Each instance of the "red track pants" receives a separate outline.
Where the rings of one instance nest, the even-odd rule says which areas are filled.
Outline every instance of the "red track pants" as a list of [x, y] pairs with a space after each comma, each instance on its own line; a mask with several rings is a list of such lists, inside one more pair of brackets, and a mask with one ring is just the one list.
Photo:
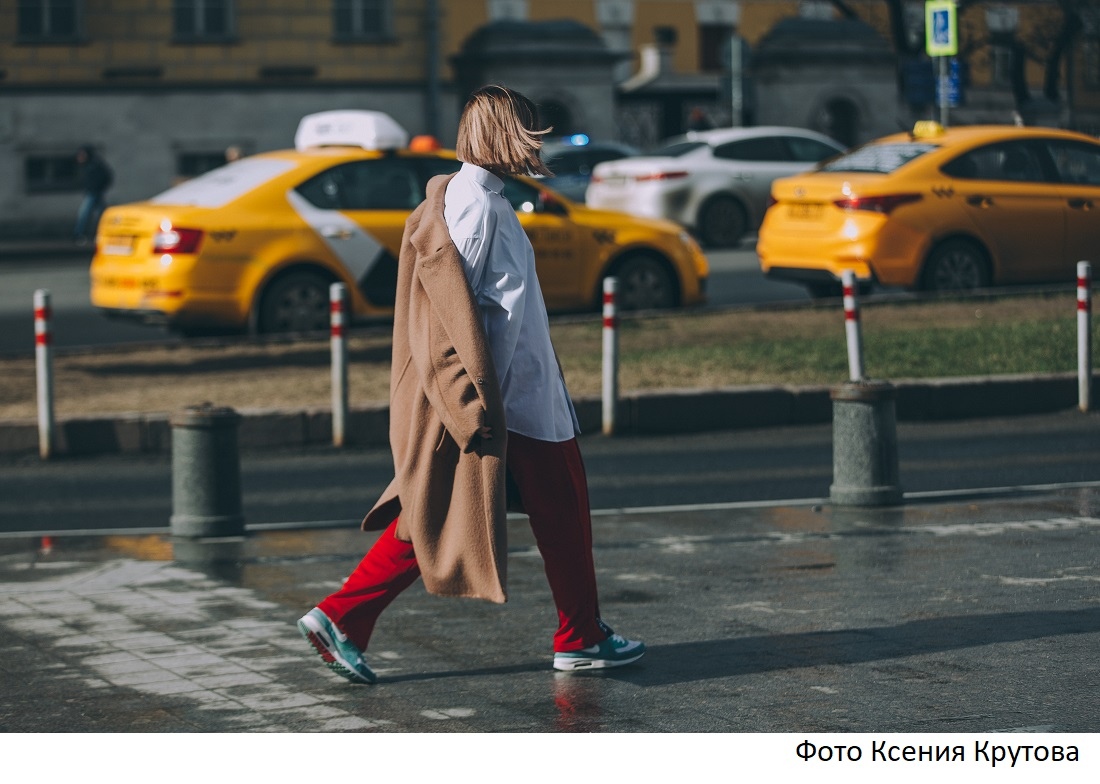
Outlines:
[[[560, 622], [554, 637], [554, 651], [571, 651], [597, 644], [608, 635], [598, 625], [598, 606], [587, 482], [579, 447], [575, 439], [563, 442], [546, 442], [508, 432], [507, 467], [518, 489], [542, 557]], [[361, 651], [365, 651], [380, 613], [421, 575], [412, 545], [395, 538], [396, 519], [382, 534], [341, 588], [317, 605]]]

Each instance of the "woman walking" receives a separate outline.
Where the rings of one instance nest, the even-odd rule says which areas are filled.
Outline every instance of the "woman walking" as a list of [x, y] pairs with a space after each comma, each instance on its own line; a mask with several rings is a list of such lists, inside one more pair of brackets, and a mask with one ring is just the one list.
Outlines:
[[408, 218], [401, 247], [394, 320], [390, 434], [396, 477], [363, 521], [364, 530], [386, 529], [342, 587], [299, 620], [298, 628], [330, 667], [353, 682], [372, 683], [377, 679], [363, 658], [379, 614], [421, 575], [429, 593], [506, 602], [506, 502], [528, 514], [557, 609], [559, 625], [553, 639], [553, 667], [564, 671], [631, 664], [645, 653], [645, 644], [616, 635], [599, 617], [586, 477], [576, 438], [579, 426], [551, 343], [547, 315], [536, 275], [533, 250], [509, 202], [501, 195], [505, 174], [549, 173], [538, 156], [542, 136], [533, 102], [506, 87], [491, 85], [475, 91], [462, 111], [456, 147], [462, 170], [429, 181], [426, 199]]

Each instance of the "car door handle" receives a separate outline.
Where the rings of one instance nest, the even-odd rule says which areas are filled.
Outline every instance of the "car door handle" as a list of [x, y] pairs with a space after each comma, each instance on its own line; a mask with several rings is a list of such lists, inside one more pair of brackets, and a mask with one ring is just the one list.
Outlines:
[[1067, 201], [1070, 208], [1079, 210], [1088, 211], [1092, 209], [1094, 205], [1091, 199], [1081, 198], [1072, 198]]
[[970, 205], [982, 208], [987, 208], [993, 206], [993, 201], [990, 197], [982, 195], [973, 195], [966, 198], [966, 202]]
[[352, 231], [346, 228], [337, 226], [323, 226], [320, 230], [321, 235], [328, 239], [338, 239], [343, 240], [350, 239], [353, 235]]

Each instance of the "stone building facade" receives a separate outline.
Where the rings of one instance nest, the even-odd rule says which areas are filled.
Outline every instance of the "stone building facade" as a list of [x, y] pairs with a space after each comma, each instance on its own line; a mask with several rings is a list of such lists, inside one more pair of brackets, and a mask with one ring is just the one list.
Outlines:
[[[365, 107], [389, 112], [413, 134], [432, 133], [451, 146], [463, 92], [475, 81], [502, 80], [533, 94], [558, 123], [574, 126], [597, 138], [619, 138], [646, 147], [683, 126], [691, 109], [702, 108], [715, 124], [770, 121], [809, 126], [856, 107], [856, 139], [877, 132], [879, 119], [898, 115], [898, 98], [877, 81], [862, 95], [821, 95], [826, 86], [780, 62], [768, 77], [791, 88], [789, 99], [769, 90], [749, 112], [733, 112], [730, 96], [730, 42], [734, 38], [753, 54], [780, 20], [796, 17], [837, 18], [836, 8], [826, 0], [253, 0], [14, 0], [0, 3], [0, 238], [24, 234], [67, 234], [80, 197], [73, 154], [80, 144], [93, 144], [115, 168], [116, 182], [107, 198], [114, 203], [149, 198], [178, 179], [212, 168], [232, 145], [250, 153], [290, 146], [298, 119], [312, 111]], [[1054, 4], [1023, 0], [970, 7], [962, 21], [970, 44], [970, 106], [959, 110], [958, 120], [1006, 121], [1012, 105], [992, 33], [1034, 35]], [[1073, 60], [1075, 120], [1100, 129], [1100, 29], [1090, 20]], [[888, 28], [883, 0], [846, 1], [883, 38]], [[1043, 75], [1035, 64], [1028, 66], [1028, 81], [1038, 89]], [[500, 24], [521, 25], [502, 34]]]

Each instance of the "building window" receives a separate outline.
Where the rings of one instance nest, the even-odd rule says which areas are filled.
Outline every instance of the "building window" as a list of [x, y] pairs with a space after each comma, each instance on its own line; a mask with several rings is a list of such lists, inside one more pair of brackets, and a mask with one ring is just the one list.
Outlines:
[[80, 0], [19, 0], [18, 8], [17, 27], [18, 40], [34, 42], [59, 42], [70, 43], [79, 38], [82, 9]]
[[731, 40], [734, 30], [733, 26], [722, 24], [700, 24], [699, 29], [699, 69], [704, 72], [715, 72], [728, 71], [730, 67], [729, 61]]
[[173, 7], [174, 33], [176, 40], [191, 41], [208, 41], [223, 42], [233, 37], [234, 31], [233, 0], [174, 0]]
[[990, 81], [992, 86], [999, 87], [1007, 87], [1011, 85], [1012, 61], [1013, 56], [1012, 49], [1009, 45], [993, 42], [990, 46]]
[[391, 0], [334, 0], [334, 38], [341, 40], [374, 40], [387, 39], [393, 37], [392, 4]]
[[178, 154], [176, 167], [178, 176], [182, 178], [193, 178], [227, 164], [227, 156], [224, 150], [217, 151], [197, 152], [186, 152]]
[[1084, 41], [1082, 56], [1083, 62], [1083, 70], [1082, 79], [1085, 87], [1091, 90], [1100, 90], [1100, 37]]
[[24, 159], [24, 177], [27, 193], [43, 193], [77, 191], [82, 190], [79, 168], [74, 154], [31, 154]]

